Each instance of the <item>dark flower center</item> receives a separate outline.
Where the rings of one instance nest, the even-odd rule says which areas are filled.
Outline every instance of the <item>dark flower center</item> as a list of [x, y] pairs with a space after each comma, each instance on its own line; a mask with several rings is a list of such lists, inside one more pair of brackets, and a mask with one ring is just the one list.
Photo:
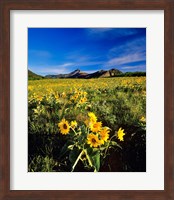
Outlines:
[[92, 142], [95, 143], [96, 143], [96, 141], [93, 137], [92, 139]]
[[63, 126], [64, 129], [67, 129], [67, 125], [65, 123]]

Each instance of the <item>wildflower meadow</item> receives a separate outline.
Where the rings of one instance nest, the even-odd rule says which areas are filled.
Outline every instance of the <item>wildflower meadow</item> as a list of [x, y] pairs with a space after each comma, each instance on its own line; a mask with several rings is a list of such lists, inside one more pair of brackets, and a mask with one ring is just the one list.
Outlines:
[[137, 172], [146, 171], [146, 77], [115, 77], [111, 78], [77, 79], [55, 79], [29, 80], [28, 87], [28, 171], [31, 172]]

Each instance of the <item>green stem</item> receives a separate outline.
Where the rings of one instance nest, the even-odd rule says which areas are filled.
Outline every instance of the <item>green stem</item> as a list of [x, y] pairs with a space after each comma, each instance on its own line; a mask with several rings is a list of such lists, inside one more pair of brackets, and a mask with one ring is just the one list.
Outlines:
[[77, 164], [82, 155], [83, 155], [84, 151], [83, 149], [77, 158], [72, 168], [71, 172], [73, 172], [75, 168], [75, 167]]
[[86, 150], [84, 150], [85, 153], [90, 166], [92, 167], [93, 165], [91, 160]]
[[76, 131], [71, 127], [71, 128], [75, 134], [76, 135], [77, 135]]
[[116, 137], [115, 133], [110, 139], [110, 141], [115, 137]]
[[115, 135], [113, 135], [110, 139], [108, 144], [105, 150], [105, 154], [104, 152], [105, 156], [106, 156], [107, 151], [110, 145], [111, 140], [115, 137], [117, 136]]

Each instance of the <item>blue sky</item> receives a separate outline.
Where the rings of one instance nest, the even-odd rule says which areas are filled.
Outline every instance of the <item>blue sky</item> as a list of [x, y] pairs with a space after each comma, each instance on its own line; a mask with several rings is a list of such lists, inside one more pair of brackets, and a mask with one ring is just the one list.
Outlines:
[[28, 28], [28, 68], [34, 72], [41, 75], [68, 73], [78, 68], [82, 71], [89, 73], [92, 73], [100, 69], [107, 70], [113, 68], [119, 69], [123, 72], [146, 71], [146, 28]]

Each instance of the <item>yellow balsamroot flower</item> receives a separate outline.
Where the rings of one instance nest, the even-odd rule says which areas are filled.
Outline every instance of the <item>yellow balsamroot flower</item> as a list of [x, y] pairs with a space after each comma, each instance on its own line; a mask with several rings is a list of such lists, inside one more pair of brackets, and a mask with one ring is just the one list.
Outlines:
[[67, 121], [64, 119], [63, 118], [59, 124], [58, 122], [58, 127], [60, 128], [60, 132], [65, 135], [69, 133], [70, 127], [68, 121]]
[[92, 147], [97, 147], [101, 145], [101, 143], [98, 137], [96, 137], [98, 136], [92, 133], [88, 135], [87, 140], [87, 144], [89, 144], [91, 148]]
[[79, 91], [78, 94], [80, 96], [83, 94], [81, 93], [83, 92]]
[[142, 122], [146, 122], [146, 119], [143, 115], [140, 120]]
[[84, 122], [87, 127], [91, 126], [90, 125], [90, 120], [88, 119], [87, 118]]
[[78, 99], [78, 95], [74, 95], [72, 98], [72, 100], [76, 101]]
[[75, 121], [71, 121], [71, 126], [74, 130], [75, 127], [77, 127], [77, 122]]
[[58, 100], [59, 100], [59, 95], [57, 94], [55, 94], [55, 99]]
[[120, 141], [124, 141], [123, 136], [125, 135], [124, 130], [125, 129], [119, 128], [118, 133], [117, 131], [117, 136]]
[[81, 98], [79, 102], [81, 104], [85, 103], [87, 100], [86, 98]]
[[64, 91], [62, 94], [63, 99], [64, 98], [66, 97], [66, 93]]
[[102, 122], [96, 122], [94, 123], [90, 123], [90, 125], [89, 125], [92, 132], [99, 132], [100, 131], [102, 126]]
[[38, 96], [37, 99], [38, 101], [42, 101], [43, 97], [42, 96]]
[[87, 92], [83, 92], [84, 96], [88, 95], [87, 94]]
[[86, 96], [85, 98], [84, 96], [83, 99], [86, 103], [87, 99]]
[[91, 122], [93, 123], [97, 122], [97, 118], [93, 112], [89, 112], [88, 115], [90, 119]]
[[109, 133], [110, 131], [108, 127], [104, 127], [99, 133], [100, 139], [102, 144], [104, 144], [104, 142], [106, 142], [109, 138]]

